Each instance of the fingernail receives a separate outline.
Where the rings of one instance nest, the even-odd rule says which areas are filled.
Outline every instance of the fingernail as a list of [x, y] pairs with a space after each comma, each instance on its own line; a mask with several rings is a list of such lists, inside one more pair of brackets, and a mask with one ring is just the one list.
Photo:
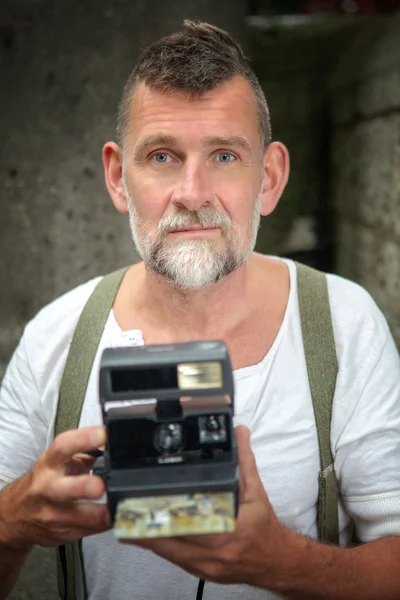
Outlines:
[[105, 441], [105, 431], [103, 427], [97, 427], [91, 434], [91, 436], [92, 444], [97, 447], [104, 445]]
[[99, 497], [99, 492], [97, 483], [93, 480], [90, 480], [86, 485], [85, 489], [86, 497], [89, 498], [94, 499]]

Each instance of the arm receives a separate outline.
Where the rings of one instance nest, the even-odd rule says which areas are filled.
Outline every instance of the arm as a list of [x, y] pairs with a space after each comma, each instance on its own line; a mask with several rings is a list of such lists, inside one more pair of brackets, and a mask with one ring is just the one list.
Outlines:
[[[342, 372], [338, 379], [336, 402], [336, 414], [333, 420], [335, 451], [335, 469], [340, 482], [342, 498], [346, 511], [350, 515], [357, 527], [357, 537], [368, 543], [348, 549], [320, 544], [287, 531], [287, 553], [288, 565], [286, 573], [292, 575], [284, 583], [284, 594], [295, 600], [338, 599], [389, 600], [400, 597], [400, 537], [396, 537], [400, 532], [400, 435], [400, 395], [399, 391], [400, 371], [398, 354], [386, 325], [381, 323], [382, 316], [374, 310], [372, 323], [363, 322], [363, 329], [371, 331], [364, 341], [365, 347], [360, 345], [355, 358], [354, 343], [342, 358]], [[345, 378], [343, 373], [353, 361], [355, 377], [351, 381], [349, 372]]]
[[6, 597], [15, 583], [22, 565], [33, 545], [52, 546], [105, 530], [107, 526], [105, 520], [107, 511], [105, 506], [76, 500], [99, 498], [105, 487], [99, 478], [88, 476], [93, 461], [75, 454], [93, 448], [89, 430], [71, 431], [59, 437], [48, 447], [53, 437], [53, 425], [56, 412], [58, 391], [71, 337], [81, 309], [81, 300], [77, 297], [79, 302], [71, 305], [69, 297], [49, 307], [28, 324], [8, 367], [0, 389], [0, 491], [3, 484], [10, 483], [0, 494], [0, 599]]
[[219, 583], [243, 583], [277, 592], [293, 600], [393, 600], [400, 598], [400, 537], [385, 538], [350, 549], [321, 544], [290, 531], [280, 523], [273, 510], [258, 474], [254, 456], [251, 450], [248, 429], [242, 426], [236, 428], [241, 476], [241, 500], [235, 533], [138, 541], [136, 545], [149, 549], [198, 577]]
[[324, 545], [287, 531], [287, 535], [282, 537], [285, 541], [286, 565], [281, 563], [279, 567], [280, 576], [278, 576], [274, 590], [293, 600], [354, 600], [394, 600], [400, 597], [400, 536], [381, 539], [348, 549], [332, 546]]
[[0, 600], [5, 599], [16, 584], [21, 568], [29, 553], [30, 547], [15, 548], [9, 545], [9, 541], [7, 537], [7, 514], [13, 505], [13, 497], [24, 493], [24, 488], [26, 485], [26, 476], [11, 484], [0, 493]]
[[5, 598], [15, 584], [21, 567], [33, 545], [53, 546], [77, 540], [83, 537], [105, 531], [109, 528], [107, 506], [84, 500], [99, 499], [104, 492], [104, 483], [101, 478], [87, 474], [94, 460], [82, 452], [97, 448], [105, 443], [105, 430], [99, 427], [89, 427], [79, 430], [72, 430], [59, 435], [45, 452], [39, 458], [30, 472], [5, 488], [0, 494], [0, 600]]

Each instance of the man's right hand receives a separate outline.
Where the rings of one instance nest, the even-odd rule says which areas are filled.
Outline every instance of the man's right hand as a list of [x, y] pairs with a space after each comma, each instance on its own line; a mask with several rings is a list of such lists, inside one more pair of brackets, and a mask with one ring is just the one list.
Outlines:
[[104, 428], [96, 426], [65, 432], [59, 435], [37, 461], [30, 472], [5, 488], [0, 494], [0, 544], [19, 550], [28, 550], [32, 545], [53, 546], [77, 540], [83, 537], [105, 531], [110, 527], [107, 506], [88, 501], [100, 499], [105, 490], [105, 484], [100, 477], [88, 474], [95, 460], [84, 453], [99, 448], [105, 444], [106, 436]]

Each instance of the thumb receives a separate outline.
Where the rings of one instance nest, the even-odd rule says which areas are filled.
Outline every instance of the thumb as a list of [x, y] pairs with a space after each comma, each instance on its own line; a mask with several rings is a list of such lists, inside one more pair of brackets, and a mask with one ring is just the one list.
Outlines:
[[238, 448], [238, 455], [240, 474], [241, 486], [241, 502], [250, 502], [259, 496], [261, 489], [264, 494], [264, 489], [260, 480], [254, 454], [251, 448], [250, 441], [250, 431], [246, 426], [240, 425], [235, 428], [236, 437]]

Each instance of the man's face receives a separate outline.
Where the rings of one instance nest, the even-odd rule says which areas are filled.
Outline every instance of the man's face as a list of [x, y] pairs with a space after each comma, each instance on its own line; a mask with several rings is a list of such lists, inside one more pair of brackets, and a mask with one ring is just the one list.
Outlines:
[[131, 108], [131, 118], [126, 140], [123, 164], [123, 179], [129, 207], [132, 235], [139, 252], [148, 268], [164, 276], [173, 283], [185, 288], [197, 288], [214, 283], [231, 272], [244, 262], [254, 247], [260, 216], [261, 189], [264, 175], [256, 106], [250, 86], [244, 79], [237, 77], [194, 100], [183, 93], [166, 94], [153, 90], [142, 83], [137, 87]]

